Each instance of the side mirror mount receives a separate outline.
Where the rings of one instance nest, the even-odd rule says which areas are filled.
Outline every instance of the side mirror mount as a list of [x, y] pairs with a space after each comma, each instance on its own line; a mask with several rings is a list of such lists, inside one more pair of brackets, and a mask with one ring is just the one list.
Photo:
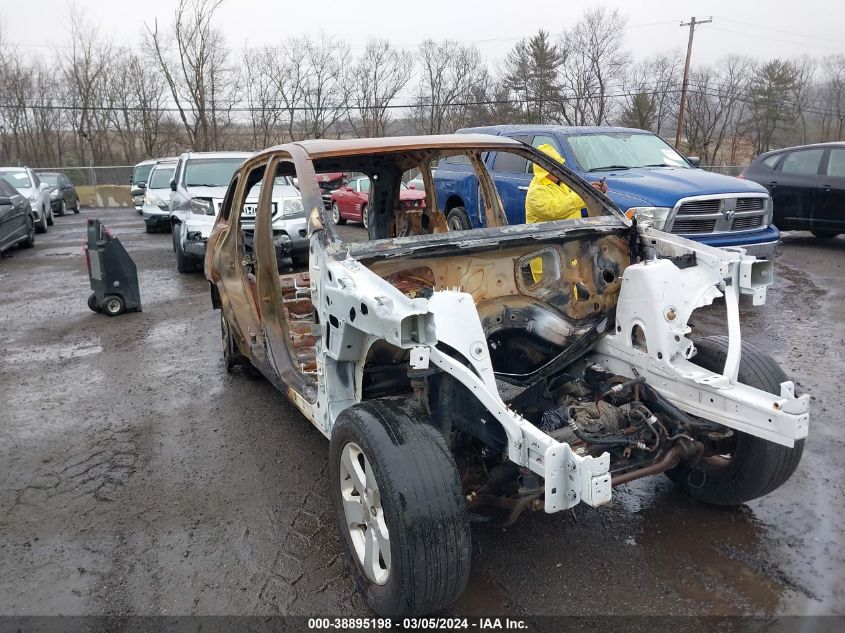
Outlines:
[[137, 188], [141, 190], [146, 190], [147, 186], [147, 183], [145, 182], [141, 182], [137, 184]]
[[42, 182], [39, 187], [39, 190], [42, 191], [48, 191], [50, 190], [50, 186], [47, 184], [48, 183]]
[[698, 168], [700, 167], [701, 161], [700, 157], [696, 156], [691, 156], [686, 158], [688, 161], [693, 167]]
[[416, 189], [416, 185], [414, 184], [409, 184], [408, 187], [410, 190], [414, 190]]
[[346, 189], [347, 192], [354, 192], [354, 188], [350, 186], [347, 186]]
[[170, 180], [170, 187], [171, 191], [175, 192], [177, 189], [177, 183], [175, 179], [175, 178]]
[[0, 196], [0, 206], [8, 206], [12, 204], [12, 201], [10, 197], [4, 196]]

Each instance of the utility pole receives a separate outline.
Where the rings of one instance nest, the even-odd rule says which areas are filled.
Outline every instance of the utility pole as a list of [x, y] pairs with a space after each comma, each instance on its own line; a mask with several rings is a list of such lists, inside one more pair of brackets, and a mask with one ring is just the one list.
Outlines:
[[675, 143], [675, 147], [679, 150], [683, 126], [688, 84], [690, 63], [695, 26], [712, 22], [712, 16], [706, 20], [697, 20], [696, 17], [691, 17], [690, 21], [686, 23], [681, 22], [680, 26], [689, 26], [689, 37], [683, 79]]

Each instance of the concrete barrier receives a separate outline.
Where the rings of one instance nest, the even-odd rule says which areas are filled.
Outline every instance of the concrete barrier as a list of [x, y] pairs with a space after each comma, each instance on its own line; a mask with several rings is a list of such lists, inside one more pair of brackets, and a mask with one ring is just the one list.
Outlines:
[[124, 185], [100, 185], [98, 186], [79, 186], [76, 188], [82, 204], [85, 207], [95, 207], [99, 208], [112, 207], [129, 207], [133, 206], [132, 198], [129, 187]]

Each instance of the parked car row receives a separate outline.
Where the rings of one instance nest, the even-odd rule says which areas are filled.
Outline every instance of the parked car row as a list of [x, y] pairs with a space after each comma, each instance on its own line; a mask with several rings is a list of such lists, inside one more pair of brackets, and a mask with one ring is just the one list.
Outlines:
[[[184, 273], [202, 270], [207, 240], [233, 175], [238, 167], [253, 154], [249, 152], [186, 152], [179, 156], [149, 160], [137, 165], [132, 178], [133, 194], [136, 210], [143, 216], [147, 232], [170, 231], [172, 237], [177, 269]], [[271, 196], [274, 212], [272, 226], [273, 236], [280, 265], [306, 263], [308, 247], [306, 219], [299, 191], [290, 178], [282, 177], [275, 181]], [[261, 190], [261, 183], [245, 183], [249, 188], [241, 227], [251, 243], [254, 224], [249, 218], [253, 215]], [[134, 191], [143, 192], [139, 200]]]
[[0, 172], [0, 252], [17, 245], [27, 249], [35, 244], [35, 232], [44, 233], [53, 225], [55, 215], [64, 216], [70, 210], [78, 214], [80, 210], [80, 201], [74, 185], [65, 175], [57, 172], [44, 172], [38, 173], [27, 167], [1, 167]]

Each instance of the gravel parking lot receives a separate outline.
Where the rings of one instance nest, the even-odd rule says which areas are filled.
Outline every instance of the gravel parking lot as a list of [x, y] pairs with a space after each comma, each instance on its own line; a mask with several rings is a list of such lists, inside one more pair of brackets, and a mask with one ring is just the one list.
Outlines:
[[[176, 273], [169, 234], [146, 235], [141, 219], [130, 209], [107, 209], [63, 218], [28, 251], [13, 249], [0, 262], [0, 570], [0, 604], [5, 614], [227, 614], [368, 615], [345, 568], [327, 490], [327, 442], [267, 381], [226, 374], [221, 362], [219, 315], [211, 309], [204, 277]], [[845, 443], [842, 424], [845, 333], [845, 238], [823, 241], [799, 232], [785, 234], [777, 262], [777, 280], [765, 307], [745, 310], [744, 336], [772, 354], [795, 380], [799, 391], [812, 393], [811, 426], [802, 463], [791, 480], [774, 494], [738, 509], [714, 509], [684, 498], [662, 476], [618, 488], [612, 506], [550, 515], [529, 513], [508, 531], [478, 524], [473, 530], [473, 573], [467, 592], [451, 612], [458, 614], [845, 614]], [[93, 213], [119, 236], [139, 267], [144, 311], [111, 319], [87, 309], [88, 280], [80, 250], [88, 213]], [[717, 332], [719, 312], [715, 308], [693, 321], [699, 334]]]

